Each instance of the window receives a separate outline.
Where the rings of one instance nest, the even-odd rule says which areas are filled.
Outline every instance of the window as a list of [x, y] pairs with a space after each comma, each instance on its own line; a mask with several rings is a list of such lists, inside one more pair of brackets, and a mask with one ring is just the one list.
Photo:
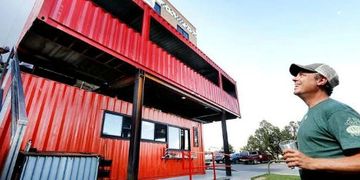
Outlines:
[[188, 150], [190, 149], [189, 142], [189, 130], [169, 126], [168, 129], [168, 148], [171, 149]]
[[193, 127], [193, 141], [194, 147], [199, 147], [199, 140], [198, 131], [198, 127]]
[[149, 140], [161, 142], [166, 142], [167, 130], [167, 126], [163, 124], [160, 124], [146, 121], [142, 121], [141, 139], [145, 140]]
[[155, 1], [154, 9], [160, 16], [161, 14], [161, 6], [156, 2]]
[[130, 136], [131, 122], [131, 118], [126, 116], [123, 116], [119, 114], [110, 113], [108, 112], [104, 112], [104, 120], [102, 134], [108, 136], [113, 136], [125, 138], [129, 138]]
[[[164, 143], [168, 142], [168, 148], [178, 150], [190, 150], [190, 130], [177, 127], [174, 127], [163, 124], [143, 120], [141, 130], [141, 138], [142, 140], [159, 142]], [[131, 132], [131, 118], [120, 114], [105, 111], [104, 114], [103, 122], [102, 135], [107, 136], [123, 138], [130, 138]], [[196, 130], [196, 134], [198, 134], [198, 130]], [[198, 135], [196, 135], [196, 139], [198, 139]]]
[[177, 26], [177, 31], [181, 33], [186, 39], [189, 39], [189, 34], [178, 25]]
[[190, 149], [189, 142], [189, 130], [187, 130], [181, 129], [181, 149], [185, 150], [189, 150]]
[[168, 144], [168, 148], [171, 149], [180, 149], [181, 145], [180, 147], [180, 129], [175, 127], [168, 127], [169, 140]]
[[141, 137], [141, 139], [148, 140], [154, 140], [154, 123], [145, 121], [142, 121]]
[[167, 130], [167, 126], [162, 124], [155, 124], [155, 141], [162, 142], [166, 142]]

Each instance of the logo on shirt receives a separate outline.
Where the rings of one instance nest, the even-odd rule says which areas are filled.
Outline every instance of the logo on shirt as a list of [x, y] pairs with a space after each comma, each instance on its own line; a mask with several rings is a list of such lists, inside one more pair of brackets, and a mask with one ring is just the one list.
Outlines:
[[305, 121], [308, 117], [307, 113], [303, 118], [302, 121]]
[[353, 136], [360, 136], [360, 119], [356, 118], [348, 118], [346, 122], [345, 121], [345, 125], [349, 126], [346, 129], [347, 132]]

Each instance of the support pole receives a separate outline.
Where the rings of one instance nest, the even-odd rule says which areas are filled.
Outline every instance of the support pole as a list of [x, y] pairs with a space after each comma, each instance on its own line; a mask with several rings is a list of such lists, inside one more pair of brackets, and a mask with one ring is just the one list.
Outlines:
[[149, 41], [150, 33], [150, 21], [151, 17], [150, 15], [150, 11], [152, 11], [149, 6], [145, 6], [144, 11], [143, 21], [142, 26], [142, 40], [143, 38], [144, 42]]
[[226, 120], [226, 112], [224, 111], [222, 111], [221, 122], [222, 126], [223, 142], [224, 151], [225, 157], [226, 174], [227, 176], [231, 176], [231, 170], [230, 155], [228, 139], [227, 131]]
[[[143, 102], [144, 88], [145, 78], [143, 70], [139, 69], [136, 76], [134, 88], [133, 105], [132, 115], [131, 132], [128, 163], [127, 178], [129, 180], [138, 180], [139, 160], [140, 147], [141, 133], [141, 128], [142, 110]], [[145, 6], [143, 19], [142, 34], [142, 48], [140, 55], [140, 59], [145, 59], [148, 52], [146, 50], [146, 43], [149, 39], [150, 25], [150, 14], [149, 16], [150, 11], [149, 7]]]
[[151, 51], [147, 51], [148, 47], [148, 43], [150, 35], [150, 21], [151, 17], [150, 15], [150, 11], [152, 11], [149, 6], [145, 6], [144, 8], [144, 12], [142, 24], [141, 39], [141, 43], [140, 58], [139, 56], [140, 61], [146, 61], [147, 56], [150, 57], [150, 55]]
[[141, 133], [141, 128], [142, 110], [143, 102], [144, 88], [145, 78], [143, 70], [139, 70], [136, 76], [134, 88], [133, 108], [132, 112], [131, 133], [130, 141], [129, 154], [127, 175], [127, 179], [130, 180], [138, 180], [139, 158], [140, 147]]

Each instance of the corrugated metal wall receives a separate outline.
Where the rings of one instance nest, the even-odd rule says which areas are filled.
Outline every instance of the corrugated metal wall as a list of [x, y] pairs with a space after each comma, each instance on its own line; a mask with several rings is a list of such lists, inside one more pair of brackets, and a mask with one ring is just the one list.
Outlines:
[[53, 156], [49, 155], [45, 156], [27, 155], [25, 157], [25, 161], [20, 178], [22, 180], [54, 180], [58, 179], [85, 180], [97, 180], [97, 175], [99, 163], [99, 157], [83, 156]]
[[[84, 0], [49, 0], [44, 2], [45, 4], [41, 16], [46, 15], [45, 21], [51, 25], [58, 28], [91, 44], [119, 58], [141, 67], [148, 72], [155, 75], [168, 82], [179, 86], [190, 92], [196, 92], [199, 96], [207, 99], [239, 115], [240, 113], [238, 101], [237, 99], [229, 95], [224, 91], [190, 68], [177, 59], [173, 57], [161, 48], [149, 41], [142, 42], [141, 35], [105, 11], [100, 7], [95, 5], [92, 1]], [[141, 54], [147, 54], [143, 58]]]
[[[104, 110], [107, 110], [130, 115], [132, 111], [132, 104], [124, 101], [101, 95], [63, 84], [28, 74], [23, 74], [23, 80], [29, 123], [23, 141], [21, 150], [23, 150], [27, 141], [32, 140], [33, 147], [41, 151], [81, 152], [85, 152], [99, 154], [113, 161], [111, 169], [111, 179], [125, 179], [127, 170], [129, 141], [111, 138], [101, 138], [101, 131], [103, 115]], [[182, 162], [178, 160], [165, 160], [161, 158], [163, 155], [166, 144], [161, 143], [141, 142], [140, 155], [139, 175], [140, 179], [166, 177], [181, 175], [186, 175], [187, 170], [182, 168]], [[193, 121], [188, 120], [150, 108], [143, 108], [143, 118], [190, 129], [191, 150], [196, 152], [203, 151], [203, 143], [200, 141], [200, 147], [193, 147], [193, 138], [192, 127], [199, 127], [200, 140], [201, 140], [201, 124]], [[9, 143], [9, 119], [1, 124], [0, 129], [0, 143]], [[199, 157], [194, 160], [194, 166], [200, 166], [204, 164], [204, 157]], [[2, 166], [7, 150], [4, 148], [0, 148], [0, 161]], [[198, 169], [194, 172], [203, 173], [204, 169]]]

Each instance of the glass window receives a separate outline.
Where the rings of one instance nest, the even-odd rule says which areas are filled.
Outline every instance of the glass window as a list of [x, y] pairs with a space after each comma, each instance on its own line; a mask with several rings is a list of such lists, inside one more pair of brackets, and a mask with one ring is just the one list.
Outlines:
[[104, 123], [103, 128], [103, 134], [108, 135], [121, 136], [122, 126], [123, 117], [113, 114], [105, 113]]
[[170, 127], [169, 125], [168, 130], [168, 138], [169, 136], [168, 143], [168, 148], [171, 149], [188, 150], [190, 149], [189, 140], [189, 130], [179, 128], [175, 127]]
[[193, 139], [194, 143], [193, 141], [194, 147], [199, 147], [199, 140], [198, 131], [198, 127], [193, 127]]
[[180, 143], [180, 129], [175, 127], [170, 127], [169, 125], [168, 130], [168, 135], [169, 133], [168, 138], [169, 136], [168, 144], [168, 148], [171, 149], [179, 149], [181, 148]]
[[102, 134], [105, 135], [121, 137], [127, 138], [130, 137], [131, 121], [131, 120], [129, 117], [111, 113], [107, 112], [104, 112], [104, 118]]
[[145, 121], [142, 121], [141, 137], [141, 139], [150, 140], [154, 140], [154, 123]]
[[164, 142], [166, 142], [167, 130], [167, 126], [162, 124], [155, 124], [155, 141]]
[[130, 138], [131, 132], [131, 118], [129, 117], [124, 117], [124, 119], [122, 129], [122, 137], [126, 138]]
[[184, 139], [183, 142], [185, 143], [182, 144], [183, 148], [181, 149], [187, 150], [191, 149], [189, 147], [189, 130], [186, 130], [182, 129], [183, 134], [182, 138]]
[[161, 13], [161, 6], [156, 2], [155, 1], [154, 9], [160, 16]]
[[181, 33], [186, 39], [189, 39], [189, 34], [183, 29], [178, 25], [177, 26], [177, 31]]
[[[143, 120], [141, 128], [141, 139], [146, 140], [160, 142], [168, 142], [168, 149], [186, 150], [190, 150], [190, 130], [176, 127], [169, 126], [165, 124], [156, 123]], [[131, 119], [130, 117], [119, 114], [104, 111], [104, 119], [103, 124], [102, 135], [109, 136], [124, 138], [130, 138], [131, 132]]]

